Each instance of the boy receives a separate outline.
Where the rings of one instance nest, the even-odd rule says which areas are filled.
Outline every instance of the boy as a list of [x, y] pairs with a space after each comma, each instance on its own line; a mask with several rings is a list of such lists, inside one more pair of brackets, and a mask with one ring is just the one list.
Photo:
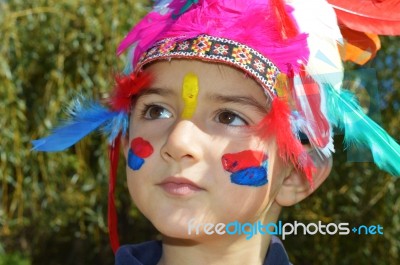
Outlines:
[[[244, 234], [231, 235], [220, 230], [211, 233], [209, 228], [198, 229], [206, 224], [251, 223], [273, 223], [277, 221], [282, 206], [293, 205], [310, 195], [327, 177], [331, 169], [332, 125], [345, 127], [348, 139], [356, 138], [362, 143], [372, 147], [377, 144], [391, 148], [387, 154], [372, 151], [377, 164], [395, 175], [399, 174], [399, 147], [391, 137], [377, 143], [372, 141], [379, 128], [365, 116], [350, 96], [340, 89], [343, 71], [336, 43], [341, 37], [333, 9], [324, 1], [291, 1], [290, 5], [278, 0], [226, 1], [205, 0], [201, 1], [158, 1], [154, 8], [126, 37], [120, 45], [118, 52], [131, 48], [124, 75], [117, 77], [115, 89], [108, 110], [95, 103], [78, 103], [73, 110], [74, 121], [56, 130], [54, 135], [35, 142], [35, 150], [54, 151], [66, 148], [99, 126], [103, 126], [111, 141], [111, 162], [109, 216], [110, 237], [117, 264], [289, 264], [287, 256], [278, 240], [268, 235], [255, 234], [249, 241]], [[118, 247], [113, 193], [120, 140], [126, 157], [128, 186], [133, 201], [164, 237], [162, 242], [150, 242], [135, 246]], [[356, 133], [352, 130], [357, 121], [357, 129], [370, 128]]]

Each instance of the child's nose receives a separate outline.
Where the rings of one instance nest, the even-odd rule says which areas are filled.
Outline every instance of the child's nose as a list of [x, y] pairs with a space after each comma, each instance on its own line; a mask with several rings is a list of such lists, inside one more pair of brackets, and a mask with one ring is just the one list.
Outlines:
[[161, 155], [166, 161], [170, 161], [174, 160], [180, 162], [183, 160], [191, 162], [197, 161], [201, 159], [203, 155], [204, 146], [205, 142], [204, 137], [205, 134], [196, 124], [189, 120], [180, 120], [173, 128], [169, 134], [166, 142], [161, 150]]

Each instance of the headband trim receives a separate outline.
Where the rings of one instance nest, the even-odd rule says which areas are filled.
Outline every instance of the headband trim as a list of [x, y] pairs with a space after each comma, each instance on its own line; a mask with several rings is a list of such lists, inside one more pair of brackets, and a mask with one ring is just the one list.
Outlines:
[[193, 58], [205, 61], [223, 63], [233, 66], [242, 70], [257, 80], [262, 86], [270, 97], [274, 98], [277, 94], [274, 86], [276, 78], [280, 71], [276, 65], [270, 60], [255, 50], [247, 46], [231, 40], [207, 35], [200, 35], [194, 38], [186, 39], [167, 38], [157, 43], [141, 56], [135, 70], [136, 73], [145, 65], [151, 62], [162, 59], [169, 60], [173, 58], [181, 58], [179, 59]]

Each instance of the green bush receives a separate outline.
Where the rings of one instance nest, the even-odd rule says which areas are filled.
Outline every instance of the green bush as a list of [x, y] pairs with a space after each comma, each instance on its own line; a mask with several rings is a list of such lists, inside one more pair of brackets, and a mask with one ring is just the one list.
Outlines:
[[18, 253], [14, 253], [16, 254], [5, 255], [7, 254], [0, 254], [0, 265], [7, 265], [11, 264], [16, 265], [28, 265], [30, 264], [29, 260], [24, 257], [20, 254]]

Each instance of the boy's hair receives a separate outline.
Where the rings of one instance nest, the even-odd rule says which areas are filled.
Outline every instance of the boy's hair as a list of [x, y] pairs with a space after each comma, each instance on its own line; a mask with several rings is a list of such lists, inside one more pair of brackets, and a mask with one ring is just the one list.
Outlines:
[[[107, 133], [110, 144], [110, 160], [109, 225], [111, 242], [114, 252], [118, 247], [114, 198], [114, 192], [120, 137], [127, 134], [132, 97], [148, 87], [152, 79], [142, 68], [146, 65], [157, 60], [190, 59], [226, 64], [241, 70], [258, 82], [271, 102], [271, 109], [259, 126], [261, 136], [274, 135], [280, 158], [290, 162], [312, 182], [313, 161], [301, 142], [307, 140], [322, 159], [330, 157], [334, 149], [332, 137], [334, 126], [345, 130], [345, 142], [370, 147], [375, 163], [381, 168], [396, 176], [400, 175], [400, 147], [386, 132], [365, 115], [352, 94], [342, 89], [343, 68], [341, 60], [350, 58], [347, 48], [355, 48], [348, 41], [357, 29], [357, 25], [345, 30], [339, 28], [334, 8], [324, 0], [295, 0], [286, 2], [282, 0], [248, 0], [244, 1], [210, 0], [186, 1], [179, 0], [157, 1], [152, 11], [137, 24], [121, 43], [118, 49], [118, 54], [130, 49], [124, 73], [116, 77], [116, 84], [107, 108], [98, 103], [79, 98], [70, 108], [72, 120], [54, 131], [53, 135], [33, 142], [35, 151], [59, 151], [71, 146], [92, 131], [100, 127]], [[332, 1], [340, 11], [341, 1]]]

